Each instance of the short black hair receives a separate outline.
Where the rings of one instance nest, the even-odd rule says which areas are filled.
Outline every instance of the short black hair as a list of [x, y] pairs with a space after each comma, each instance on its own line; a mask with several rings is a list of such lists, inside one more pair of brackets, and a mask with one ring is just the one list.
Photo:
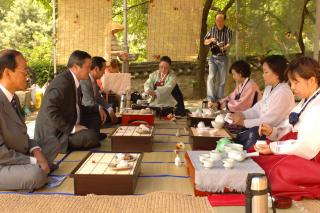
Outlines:
[[67, 67], [70, 68], [74, 65], [76, 64], [77, 65], [81, 67], [82, 67], [83, 63], [84, 63], [85, 59], [91, 59], [90, 53], [89, 55], [87, 52], [79, 50], [75, 50], [70, 56], [68, 62]]
[[270, 55], [263, 59], [261, 64], [263, 65], [265, 63], [267, 64], [274, 74], [276, 74], [279, 78], [280, 82], [284, 82], [288, 80], [287, 76], [285, 70], [286, 72], [288, 62], [286, 58], [284, 56], [280, 55]]
[[93, 58], [92, 56], [92, 62], [91, 67], [90, 69], [92, 70], [96, 67], [98, 67], [100, 71], [103, 67], [104, 63], [106, 63], [106, 60], [102, 57], [98, 56], [94, 56]]
[[234, 62], [231, 66], [229, 70], [229, 74], [230, 72], [231, 74], [233, 69], [236, 73], [238, 73], [244, 78], [250, 77], [251, 73], [250, 66], [246, 61], [242, 60], [237, 60], [239, 61]]
[[163, 56], [160, 58], [160, 62], [164, 61], [165, 62], [169, 64], [170, 65], [171, 65], [172, 61], [169, 56]]
[[225, 12], [223, 11], [218, 11], [215, 16], [215, 18], [219, 15], [223, 15], [225, 21], [227, 17], [227, 16]]
[[3, 73], [5, 69], [6, 68], [7, 68], [14, 71], [15, 68], [17, 67], [16, 58], [18, 55], [22, 55], [22, 53], [16, 50], [10, 49], [6, 49], [1, 51], [0, 52], [0, 78], [2, 78]]

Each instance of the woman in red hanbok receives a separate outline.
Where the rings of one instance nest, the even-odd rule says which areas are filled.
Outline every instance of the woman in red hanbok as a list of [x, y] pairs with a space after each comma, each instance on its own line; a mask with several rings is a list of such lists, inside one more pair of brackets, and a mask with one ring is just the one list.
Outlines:
[[290, 113], [289, 118], [276, 127], [272, 127], [265, 123], [261, 124], [259, 130], [260, 135], [265, 135], [269, 140], [274, 141], [267, 145], [259, 144], [254, 148], [262, 154], [254, 159], [265, 171], [272, 188], [273, 195], [290, 197], [295, 200], [299, 200], [303, 197], [310, 198], [320, 198], [320, 132], [320, 94], [320, 65], [314, 60], [307, 57], [302, 57], [292, 61], [287, 68], [287, 72], [291, 85], [294, 94], [302, 99], [300, 103]]

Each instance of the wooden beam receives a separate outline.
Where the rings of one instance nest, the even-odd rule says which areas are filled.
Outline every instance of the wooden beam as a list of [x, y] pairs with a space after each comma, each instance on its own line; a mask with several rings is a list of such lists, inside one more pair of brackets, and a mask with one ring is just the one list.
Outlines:
[[320, 35], [320, 0], [315, 0], [316, 6], [316, 17], [315, 30], [314, 47], [314, 55], [313, 55], [315, 60], [319, 61], [319, 51]]

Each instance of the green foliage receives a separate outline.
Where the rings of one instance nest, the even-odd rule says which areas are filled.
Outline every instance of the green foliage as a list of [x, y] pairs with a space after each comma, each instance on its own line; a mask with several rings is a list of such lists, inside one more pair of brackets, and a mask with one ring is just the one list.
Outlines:
[[[147, 25], [148, 3], [144, 0], [128, 0], [128, 10], [127, 14], [128, 26], [128, 45], [131, 53], [138, 53], [139, 55], [137, 62], [146, 61], [146, 51], [147, 29]], [[124, 22], [123, 21], [123, 0], [113, 0], [113, 21], [120, 23]], [[122, 36], [120, 36], [118, 41], [122, 41]]]
[[40, 2], [31, 0], [16, 0], [11, 4], [7, 5], [6, 12], [4, 18], [0, 22], [0, 49], [11, 48], [21, 51], [27, 59], [30, 67], [35, 71], [41, 84], [47, 80], [48, 73], [50, 65], [52, 49], [52, 42], [51, 35], [52, 31], [51, 18], [48, 17], [48, 12]]

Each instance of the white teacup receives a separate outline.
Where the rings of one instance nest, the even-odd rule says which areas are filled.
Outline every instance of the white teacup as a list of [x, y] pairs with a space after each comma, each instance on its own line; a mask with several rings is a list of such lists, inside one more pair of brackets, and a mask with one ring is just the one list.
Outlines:
[[129, 166], [128, 162], [126, 160], [122, 160], [118, 163], [117, 168], [125, 168]]
[[223, 165], [224, 167], [229, 169], [232, 168], [233, 168], [234, 164], [234, 160], [232, 159], [224, 159], [223, 161]]
[[222, 155], [219, 151], [213, 150], [210, 152], [210, 157], [213, 161], [217, 161], [221, 160], [222, 156]]
[[200, 121], [197, 125], [198, 128], [205, 128], [205, 125], [203, 121]]
[[123, 160], [125, 156], [125, 154], [121, 153], [117, 153], [116, 156], [118, 160]]
[[214, 161], [212, 159], [208, 158], [203, 161], [203, 166], [207, 168], [212, 168], [214, 165]]
[[199, 157], [200, 162], [202, 162], [206, 159], [210, 158], [210, 154], [200, 154]]
[[138, 105], [142, 105], [142, 100], [140, 99], [138, 99], [137, 102]]

